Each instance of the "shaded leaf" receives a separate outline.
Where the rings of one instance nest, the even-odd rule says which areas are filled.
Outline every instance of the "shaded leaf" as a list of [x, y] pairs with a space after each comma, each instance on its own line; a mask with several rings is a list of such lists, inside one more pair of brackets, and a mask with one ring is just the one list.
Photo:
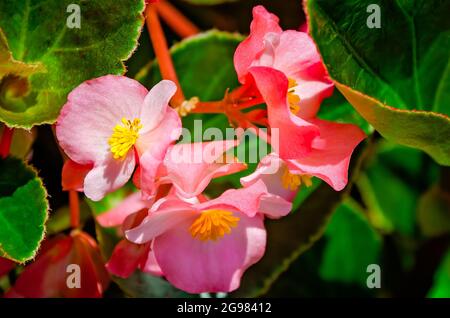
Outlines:
[[434, 185], [425, 193], [420, 197], [417, 209], [417, 220], [420, 230], [425, 236], [432, 237], [450, 233], [450, 194], [446, 192], [437, 185]]
[[450, 251], [445, 255], [441, 264], [435, 274], [434, 283], [429, 292], [427, 296], [433, 298], [450, 298]]
[[367, 266], [371, 264], [378, 264], [382, 245], [382, 240], [380, 235], [374, 231], [356, 203], [350, 200], [347, 200], [337, 208], [333, 215], [325, 233], [325, 237], [327, 241], [319, 271], [320, 275], [324, 280], [337, 282], [358, 284], [362, 287], [366, 287], [367, 271]]
[[15, 261], [21, 263], [33, 258], [44, 235], [48, 211], [47, 193], [35, 171], [20, 160], [13, 158], [0, 159], [0, 255]]

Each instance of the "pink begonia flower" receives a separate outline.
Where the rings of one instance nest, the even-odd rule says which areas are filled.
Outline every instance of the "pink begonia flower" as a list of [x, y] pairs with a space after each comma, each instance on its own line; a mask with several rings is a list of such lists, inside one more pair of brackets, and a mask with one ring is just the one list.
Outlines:
[[[156, 261], [167, 280], [176, 287], [191, 293], [212, 292], [227, 292], [235, 290], [239, 287], [241, 277], [247, 268], [260, 260], [264, 253], [266, 242], [266, 233], [263, 222], [264, 216], [259, 209], [261, 198], [267, 193], [267, 189], [263, 182], [256, 182], [247, 188], [227, 190], [219, 198], [202, 202], [187, 202], [174, 195], [170, 195], [156, 202], [150, 210], [149, 214], [140, 225], [125, 232], [127, 239], [137, 244], [144, 244], [153, 241], [153, 250]], [[273, 217], [280, 217], [287, 214], [291, 207], [281, 206], [271, 211]]]
[[[159, 193], [163, 187], [174, 185], [170, 195], [177, 195], [186, 199], [196, 197], [202, 193], [212, 179], [240, 171], [246, 168], [246, 164], [237, 162], [235, 158], [225, 153], [238, 144], [232, 140], [186, 144], [178, 144], [170, 147], [166, 155], [164, 162], [159, 171], [160, 175], [156, 181], [158, 192], [155, 199], [167, 195], [168, 190], [164, 190], [162, 194]], [[115, 248], [111, 257], [107, 264], [107, 269], [114, 275], [126, 278], [138, 268], [142, 271], [156, 275], [161, 273], [149, 244], [143, 245], [137, 245], [128, 241], [121, 241]], [[128, 223], [136, 222], [130, 218], [136, 218], [137, 212], [149, 208], [154, 200], [143, 200], [140, 193], [136, 192], [129, 196], [117, 206], [111, 210], [96, 217], [99, 224], [106, 227], [122, 226], [123, 231], [133, 226]]]
[[255, 85], [267, 105], [269, 127], [278, 129], [278, 140], [270, 140], [275, 152], [261, 162], [258, 169], [251, 175], [241, 180], [244, 185], [249, 185], [259, 179], [265, 180], [267, 186], [275, 196], [289, 201], [294, 198], [297, 188], [302, 184], [309, 185], [311, 176], [320, 177], [336, 190], [345, 188], [350, 157], [354, 149], [366, 135], [355, 125], [334, 123], [315, 118], [322, 100], [332, 94], [333, 86], [321, 61], [320, 56], [312, 40], [307, 33], [291, 30], [283, 31], [278, 24], [278, 18], [260, 6], [253, 8], [253, 19], [249, 37], [238, 46], [234, 58], [235, 68], [242, 83]]
[[180, 137], [181, 131], [181, 121], [176, 112], [167, 105], [176, 90], [176, 86], [172, 81], [162, 80], [149, 91], [135, 80], [122, 76], [107, 75], [82, 83], [69, 94], [67, 103], [63, 107], [56, 126], [56, 134], [61, 146], [71, 159], [80, 166], [92, 166], [84, 178], [83, 189], [86, 195], [93, 200], [100, 200], [106, 194], [124, 185], [130, 178], [138, 160], [142, 171], [143, 184], [150, 188], [143, 188], [144, 192], [152, 191], [154, 177], [169, 145]]
[[[315, 176], [325, 181], [336, 190], [339, 191], [343, 189], [347, 183], [348, 175], [348, 169], [351, 155], [354, 149], [365, 137], [365, 135], [360, 128], [355, 125], [349, 124], [335, 123], [311, 117], [308, 121], [320, 130], [320, 135], [316, 137], [312, 140], [310, 151], [304, 155], [295, 157], [285, 156], [285, 153], [279, 152], [275, 149], [276, 155], [271, 155], [267, 160], [271, 161], [275, 165], [280, 165], [280, 171], [276, 174], [282, 181], [283, 186], [292, 190], [296, 190], [301, 183], [310, 184], [309, 177]], [[252, 67], [250, 71], [268, 105], [268, 108], [277, 109], [277, 112], [289, 113], [286, 97], [286, 93], [288, 89], [288, 80], [281, 71], [265, 67]], [[260, 169], [256, 171], [254, 176], [258, 176], [267, 164], [267, 162], [260, 165]], [[283, 164], [276, 162], [280, 160]], [[289, 168], [286, 170], [282, 166]], [[293, 197], [291, 193], [288, 197]]]
[[278, 23], [279, 19], [262, 6], [255, 6], [253, 10], [253, 20], [250, 27], [250, 35], [237, 47], [234, 57], [235, 68], [241, 83], [245, 83], [248, 79], [250, 68], [254, 66], [264, 66], [279, 70], [289, 79], [289, 89], [288, 98], [290, 108], [294, 114], [304, 119], [312, 118], [316, 115], [323, 99], [332, 95], [334, 86], [328, 75], [313, 41], [307, 33], [293, 30], [282, 31]]

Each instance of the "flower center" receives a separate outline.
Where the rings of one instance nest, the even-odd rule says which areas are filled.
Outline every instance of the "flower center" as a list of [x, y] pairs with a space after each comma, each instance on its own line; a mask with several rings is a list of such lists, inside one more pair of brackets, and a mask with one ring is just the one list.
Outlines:
[[231, 232], [231, 228], [236, 227], [240, 219], [234, 216], [232, 212], [225, 210], [213, 209], [203, 211], [199, 217], [194, 221], [189, 229], [192, 237], [196, 238], [202, 241], [212, 240], [214, 241], [218, 239]]
[[312, 185], [311, 176], [307, 175], [302, 175], [294, 174], [290, 173], [288, 169], [286, 168], [281, 178], [282, 184], [282, 185], [285, 189], [289, 189], [293, 191], [297, 190], [299, 186], [303, 183], [306, 187], [310, 187]]
[[121, 159], [125, 157], [131, 147], [135, 144], [138, 137], [138, 133], [142, 126], [139, 119], [135, 119], [131, 121], [125, 118], [122, 118], [121, 123], [123, 124], [119, 124], [114, 127], [113, 132], [108, 142], [111, 147], [110, 149], [113, 155], [114, 159]]
[[290, 78], [288, 80], [289, 82], [287, 98], [290, 110], [294, 115], [296, 115], [300, 109], [299, 102], [300, 104], [300, 97], [296, 94], [295, 93], [295, 88], [298, 84], [297, 83], [294, 79]]

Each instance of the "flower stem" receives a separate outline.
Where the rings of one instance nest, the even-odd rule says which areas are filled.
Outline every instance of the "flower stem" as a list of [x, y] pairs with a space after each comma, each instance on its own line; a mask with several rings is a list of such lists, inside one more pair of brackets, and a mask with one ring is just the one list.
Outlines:
[[80, 218], [79, 201], [78, 192], [74, 190], [70, 190], [69, 193], [69, 197], [70, 215], [70, 219], [72, 228], [78, 228], [80, 225]]
[[161, 1], [155, 5], [156, 9], [161, 18], [173, 29], [175, 33], [176, 33], [182, 38], [188, 37], [199, 33], [201, 31], [188, 19], [175, 7], [167, 1]]
[[210, 102], [199, 102], [197, 103], [195, 108], [190, 111], [190, 113], [223, 113], [225, 112], [224, 107], [224, 102], [222, 101], [212, 101]]
[[0, 157], [2, 158], [6, 158], [9, 154], [13, 135], [14, 129], [6, 126], [4, 126], [3, 134], [2, 134], [0, 142]]
[[185, 98], [182, 91], [170, 54], [165, 36], [159, 20], [155, 5], [147, 5], [146, 10], [146, 23], [152, 44], [160, 69], [163, 78], [174, 82], [178, 88], [171, 101], [172, 107], [179, 107], [184, 102]]

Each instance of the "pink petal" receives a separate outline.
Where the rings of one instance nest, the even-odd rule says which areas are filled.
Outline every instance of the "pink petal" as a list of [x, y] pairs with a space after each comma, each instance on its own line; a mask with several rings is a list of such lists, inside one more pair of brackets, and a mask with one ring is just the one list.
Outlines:
[[229, 162], [222, 160], [225, 152], [232, 148], [237, 144], [234, 140], [223, 141], [203, 142], [188, 144], [178, 144], [171, 147], [167, 153], [164, 163], [167, 175], [159, 179], [161, 183], [172, 183], [177, 190], [178, 194], [186, 198], [194, 197], [202, 193], [212, 179], [218, 177], [234, 173], [242, 170], [246, 168], [246, 164], [237, 162], [231, 158], [227, 158]]
[[245, 177], [241, 178], [241, 184], [247, 187], [253, 184], [259, 180], [262, 180], [266, 186], [269, 193], [279, 196], [284, 199], [288, 201], [292, 201], [296, 195], [297, 191], [293, 191], [289, 189], [284, 188], [282, 184], [282, 177], [287, 167], [286, 163], [281, 159], [274, 153], [272, 153], [262, 158], [257, 168], [254, 173]]
[[85, 165], [81, 165], [77, 163], [72, 160], [68, 159], [64, 164], [62, 171], [62, 187], [64, 191], [74, 190], [77, 191], [83, 191], [84, 183], [84, 179], [89, 171], [93, 168], [92, 164]]
[[201, 241], [192, 237], [189, 230], [193, 220], [185, 220], [154, 240], [154, 250], [156, 259], [168, 281], [176, 287], [190, 293], [213, 292], [231, 292], [239, 287], [241, 277], [247, 268], [260, 260], [264, 253], [266, 242], [266, 233], [263, 223], [263, 216], [257, 215], [252, 218], [240, 213], [236, 215], [240, 218], [237, 227], [233, 228], [231, 233], [215, 241]]
[[337, 191], [341, 190], [347, 185], [348, 168], [351, 155], [354, 149], [365, 137], [363, 131], [355, 125], [347, 124], [335, 123], [323, 120], [316, 119], [312, 122], [319, 127], [321, 132], [319, 137], [314, 141], [312, 150], [307, 156], [299, 158], [295, 160], [288, 160], [289, 169], [299, 170], [304, 173], [316, 176], [325, 181]]
[[245, 40], [240, 43], [235, 52], [234, 61], [235, 68], [240, 82], [245, 83], [245, 78], [248, 73], [248, 69], [263, 52], [264, 48], [264, 37], [269, 32], [279, 33], [283, 31], [278, 24], [279, 18], [270, 13], [262, 6], [255, 6], [253, 9], [253, 20], [250, 26], [250, 35]]
[[97, 201], [101, 200], [106, 194], [115, 190], [123, 186], [130, 179], [135, 167], [135, 155], [133, 151], [129, 151], [127, 155], [124, 159], [118, 160], [114, 159], [110, 153], [106, 160], [93, 168], [86, 176], [84, 183], [84, 191], [86, 196], [92, 200]]
[[100, 225], [104, 227], [112, 227], [121, 225], [128, 216], [143, 209], [147, 209], [151, 206], [151, 202], [142, 200], [140, 192], [135, 192], [127, 197], [120, 203], [112, 209], [98, 216], [97, 220]]
[[178, 139], [181, 133], [181, 121], [177, 113], [172, 108], [168, 108], [161, 123], [155, 128], [143, 135], [139, 136], [136, 144], [136, 148], [140, 157], [140, 174], [141, 178], [140, 183], [141, 189], [143, 193], [143, 197], [147, 199], [154, 195], [156, 191], [155, 182], [155, 178], [169, 146], [172, 143]]
[[173, 200], [170, 207], [164, 208], [155, 212], [151, 212], [140, 225], [132, 229], [125, 231], [125, 235], [128, 240], [137, 244], [142, 244], [148, 242], [187, 219], [192, 220], [198, 213], [188, 204], [180, 200]]
[[140, 116], [143, 127], [140, 132], [142, 135], [158, 126], [163, 119], [167, 109], [169, 107], [168, 104], [170, 100], [175, 93], [177, 89], [176, 85], [172, 81], [166, 80], [162, 80], [151, 89], [146, 96], [144, 102], [141, 112]]
[[140, 245], [132, 243], [124, 239], [119, 242], [114, 249], [114, 250], [110, 259], [106, 265], [108, 272], [122, 278], [128, 278], [138, 267], [142, 263], [146, 261], [150, 246], [151, 245], [147, 244]]
[[156, 260], [153, 249], [150, 249], [149, 254], [148, 252], [146, 263], [140, 266], [140, 270], [145, 273], [147, 273], [156, 276], [163, 276], [163, 273], [159, 265]]
[[120, 123], [123, 117], [132, 120], [139, 117], [144, 99], [148, 90], [136, 81], [123, 76], [107, 75], [82, 83], [69, 94], [67, 103], [63, 107], [56, 125], [56, 134], [61, 146], [70, 158], [80, 164], [90, 164], [103, 161], [110, 152], [108, 141], [113, 132], [113, 128]]
[[230, 208], [234, 209], [251, 217], [255, 215], [259, 212], [259, 208], [260, 200], [263, 195], [267, 194], [267, 189], [262, 181], [258, 181], [248, 187], [244, 188], [236, 189], [232, 189], [225, 191], [222, 195], [215, 199], [211, 200], [195, 205], [195, 208], [199, 210], [204, 210], [222, 208], [226, 209]]
[[282, 72], [268, 67], [252, 67], [249, 71], [252, 75], [261, 94], [267, 105], [269, 122], [273, 136], [275, 135], [273, 130], [278, 129], [279, 140], [272, 138], [271, 143], [282, 159], [294, 159], [306, 155], [311, 149], [311, 144], [314, 138], [319, 135], [319, 129], [311, 123], [291, 114], [287, 101], [288, 79]]

